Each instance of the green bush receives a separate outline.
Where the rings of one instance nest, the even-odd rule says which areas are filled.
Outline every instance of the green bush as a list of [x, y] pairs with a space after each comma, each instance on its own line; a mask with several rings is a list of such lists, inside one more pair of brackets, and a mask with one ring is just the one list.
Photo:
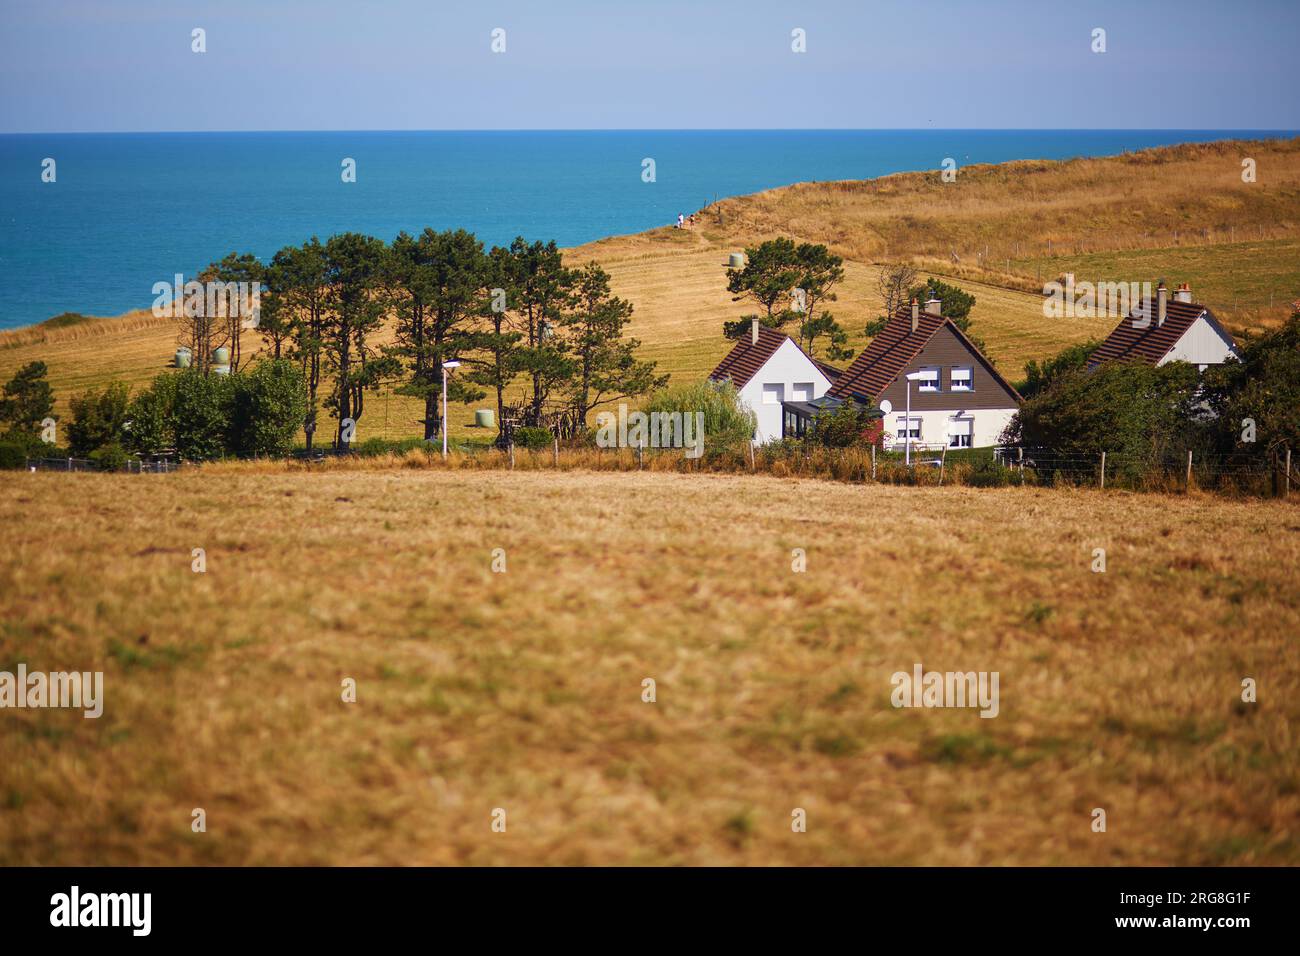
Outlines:
[[0, 469], [6, 470], [19, 469], [24, 468], [28, 457], [26, 448], [20, 443], [6, 436], [0, 439]]
[[204, 376], [197, 368], [176, 373], [172, 418], [176, 451], [182, 458], [192, 461], [212, 460], [222, 457], [227, 449], [232, 420], [234, 385], [230, 377], [215, 374]]
[[133, 398], [128, 409], [129, 425], [127, 432], [127, 444], [130, 449], [141, 455], [155, 454], [175, 446], [174, 411], [176, 396], [178, 373], [163, 373], [156, 378], [150, 386]]
[[757, 423], [756, 415], [742, 402], [736, 389], [730, 382], [720, 383], [705, 380], [697, 382], [672, 386], [657, 392], [649, 397], [643, 409], [647, 414], [654, 412], [692, 414], [703, 412], [704, 440], [707, 446], [724, 447], [740, 444], [752, 440]]
[[231, 396], [232, 404], [228, 450], [238, 455], [281, 457], [289, 452], [306, 415], [307, 403], [303, 373], [296, 363], [283, 359], [257, 362], [251, 369], [234, 377]]
[[101, 391], [91, 390], [71, 399], [72, 419], [67, 428], [70, 450], [74, 457], [87, 457], [98, 448], [111, 444], [122, 444], [128, 405], [128, 386], [119, 382], [112, 382]]
[[1019, 473], [991, 459], [982, 459], [975, 462], [965, 477], [964, 484], [975, 487], [1002, 487], [1013, 484], [1019, 484]]
[[90, 453], [89, 458], [101, 471], [119, 471], [126, 467], [128, 456], [126, 449], [120, 443], [114, 442], [99, 447]]
[[821, 412], [814, 420], [810, 438], [816, 443], [829, 448], [866, 447], [872, 445], [880, 446], [883, 438], [883, 420], [879, 414], [873, 414], [873, 409], [852, 401], [848, 401], [834, 410]]
[[550, 447], [553, 441], [553, 436], [550, 430], [544, 428], [523, 426], [514, 430], [513, 435], [513, 440], [515, 444], [530, 450], [537, 450]]
[[1178, 466], [1188, 450], [1204, 440], [1196, 367], [1180, 361], [1159, 367], [1124, 363], [1105, 363], [1092, 372], [1076, 371], [1063, 373], [1040, 394], [1024, 402], [1003, 435], [1003, 443], [1052, 450], [1052, 455], [1039, 464], [1038, 473], [1049, 483], [1055, 479], [1056, 469], [1051, 458], [1093, 460], [1108, 451], [1108, 471], [1117, 478], [1136, 478]]

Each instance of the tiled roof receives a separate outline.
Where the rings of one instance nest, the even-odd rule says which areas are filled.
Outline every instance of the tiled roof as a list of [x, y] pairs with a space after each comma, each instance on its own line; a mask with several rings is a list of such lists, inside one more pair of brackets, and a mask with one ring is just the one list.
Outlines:
[[[1162, 359], [1203, 313], [1217, 330], [1232, 342], [1232, 337], [1222, 328], [1205, 307], [1199, 304], [1179, 302], [1171, 297], [1166, 304], [1166, 318], [1163, 324], [1157, 326], [1155, 302], [1147, 300], [1135, 307], [1119, 324], [1090, 358], [1088, 366], [1092, 368], [1106, 361], [1131, 361], [1154, 365]], [[1144, 327], [1134, 326], [1134, 320], [1146, 323]]]
[[813, 358], [813, 362], [823, 374], [827, 377], [830, 382], [834, 383], [843, 372], [843, 370]]
[[760, 324], [757, 345], [752, 344], [750, 329], [746, 329], [745, 335], [710, 374], [709, 378], [718, 381], [730, 379], [737, 390], [743, 388], [782, 345], [789, 338], [786, 334]]
[[903, 304], [885, 328], [872, 339], [868, 346], [849, 367], [835, 381], [828, 394], [841, 398], [857, 395], [875, 398], [904, 371], [929, 340], [948, 320], [921, 310], [918, 320], [918, 328], [914, 333], [911, 329], [911, 305]]

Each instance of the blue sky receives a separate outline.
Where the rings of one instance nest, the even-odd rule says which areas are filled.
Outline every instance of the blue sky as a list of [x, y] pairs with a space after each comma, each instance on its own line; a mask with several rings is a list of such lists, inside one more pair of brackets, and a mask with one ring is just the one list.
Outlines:
[[[1300, 3], [1290, 0], [1071, 2], [858, 0], [854, 2], [735, 0], [544, 0], [450, 3], [433, 0], [33, 0], [0, 0], [0, 132], [319, 129], [896, 128], [1300, 128], [1293, 46], [1300, 37]], [[191, 29], [206, 29], [207, 53], [191, 53]], [[806, 30], [807, 53], [791, 52], [791, 30]], [[505, 29], [506, 53], [491, 53], [491, 30]], [[1090, 50], [1095, 27], [1106, 29], [1106, 54]]]

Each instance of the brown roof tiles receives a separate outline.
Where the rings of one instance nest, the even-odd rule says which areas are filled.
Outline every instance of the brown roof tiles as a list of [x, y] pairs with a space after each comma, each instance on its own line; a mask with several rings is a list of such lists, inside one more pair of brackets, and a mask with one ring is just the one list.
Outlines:
[[[1162, 325], [1157, 325], [1155, 303], [1148, 299], [1130, 311], [1092, 355], [1087, 366], [1093, 368], [1105, 361], [1130, 361], [1153, 365], [1158, 364], [1203, 313], [1216, 329], [1231, 342], [1233, 337], [1224, 330], [1205, 307], [1196, 303], [1185, 303], [1172, 298], [1166, 302], [1166, 319]], [[1145, 326], [1134, 326], [1134, 320], [1146, 321]]]

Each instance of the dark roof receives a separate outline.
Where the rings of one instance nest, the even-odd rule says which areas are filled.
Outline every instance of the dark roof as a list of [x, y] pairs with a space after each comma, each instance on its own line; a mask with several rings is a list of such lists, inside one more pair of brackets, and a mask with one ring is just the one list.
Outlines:
[[[713, 380], [730, 379], [737, 389], [743, 388], [786, 341], [793, 341], [787, 334], [760, 324], [757, 345], [752, 344], [751, 331], [747, 328], [744, 336], [723, 359], [708, 377]], [[830, 377], [826, 368], [803, 353], [809, 360]]]
[[933, 336], [946, 325], [950, 327], [956, 335], [984, 365], [990, 374], [1019, 400], [1019, 394], [950, 318], [931, 314], [922, 309], [919, 313], [917, 331], [911, 330], [911, 304], [905, 303], [899, 307], [890, 321], [874, 338], [848, 369], [835, 380], [828, 394], [841, 398], [853, 396], [868, 397], [875, 401], [884, 390], [906, 371]]
[[814, 358], [811, 360], [833, 384], [843, 372], [841, 369], [834, 367]]
[[[1171, 298], [1167, 301], [1165, 322], [1157, 326], [1155, 305], [1149, 298], [1131, 310], [1092, 355], [1087, 366], [1092, 368], [1106, 361], [1126, 361], [1157, 365], [1201, 315], [1205, 315], [1214, 328], [1235, 346], [1235, 340], [1203, 305], [1195, 303], [1184, 303]], [[1145, 327], [1134, 326], [1134, 320], [1149, 319]]]

